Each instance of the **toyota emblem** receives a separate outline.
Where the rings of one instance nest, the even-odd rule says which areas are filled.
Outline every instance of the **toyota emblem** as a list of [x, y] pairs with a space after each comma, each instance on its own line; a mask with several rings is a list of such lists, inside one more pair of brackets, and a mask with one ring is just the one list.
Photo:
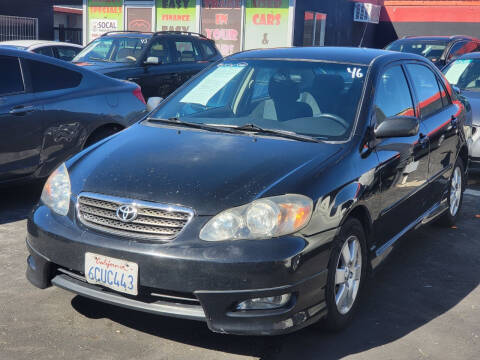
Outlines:
[[130, 222], [136, 219], [138, 214], [138, 211], [136, 207], [132, 205], [122, 205], [117, 208], [116, 214], [117, 218], [124, 222]]

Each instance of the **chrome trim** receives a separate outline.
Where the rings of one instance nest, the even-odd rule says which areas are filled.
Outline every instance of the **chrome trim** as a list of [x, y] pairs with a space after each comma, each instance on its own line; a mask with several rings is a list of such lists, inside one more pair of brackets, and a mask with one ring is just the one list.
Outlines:
[[[75, 201], [76, 205], [76, 215], [79, 221], [88, 228], [94, 229], [104, 233], [112, 234], [124, 237], [129, 237], [138, 239], [155, 240], [172, 240], [179, 236], [185, 229], [191, 221], [195, 213], [191, 208], [170, 204], [166, 204], [113, 196], [88, 192], [82, 192], [77, 195]], [[125, 230], [119, 230], [95, 224], [85, 219], [81, 213], [80, 208], [80, 199], [83, 197], [113, 203], [119, 206], [124, 205], [131, 205], [137, 208], [140, 216], [140, 212], [144, 209], [151, 209], [174, 213], [184, 213], [187, 217], [184, 225], [178, 233], [171, 235], [138, 234]], [[167, 213], [164, 219], [177, 220], [180, 220], [172, 214], [170, 217]], [[133, 224], [136, 222], [131, 222], [127, 224]]]

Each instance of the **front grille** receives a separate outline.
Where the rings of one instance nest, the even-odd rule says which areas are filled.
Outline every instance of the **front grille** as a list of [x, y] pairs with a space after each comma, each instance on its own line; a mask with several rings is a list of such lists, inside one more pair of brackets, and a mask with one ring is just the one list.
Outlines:
[[[122, 236], [148, 239], [159, 240], [171, 240], [177, 237], [194, 215], [192, 209], [176, 206], [135, 200], [90, 193], [82, 193], [78, 196], [77, 205], [77, 214], [80, 221], [88, 227], [101, 231], [111, 233]], [[137, 215], [135, 219], [129, 222], [123, 221], [117, 216], [117, 209], [123, 205], [132, 205], [137, 211]]]

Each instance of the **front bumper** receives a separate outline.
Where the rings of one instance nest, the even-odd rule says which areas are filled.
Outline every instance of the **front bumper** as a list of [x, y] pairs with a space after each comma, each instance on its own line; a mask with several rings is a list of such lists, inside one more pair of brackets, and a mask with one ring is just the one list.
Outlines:
[[[211, 330], [216, 332], [247, 335], [271, 335], [291, 332], [315, 322], [326, 314], [325, 292], [330, 245], [335, 235], [335, 231], [326, 232], [307, 239], [293, 236], [261, 241], [243, 241], [211, 243], [192, 239], [192, 232], [186, 231], [180, 237], [169, 243], [138, 242], [89, 230], [67, 217], [57, 216], [44, 206], [39, 206], [28, 223], [27, 246], [30, 253], [28, 260], [27, 277], [35, 286], [42, 288], [54, 285], [84, 296], [115, 305], [156, 314], [205, 321]], [[139, 265], [139, 296], [131, 296], [115, 292], [98, 285], [87, 284], [83, 272], [85, 251], [135, 262]], [[289, 292], [293, 296], [287, 305], [279, 309], [236, 311], [235, 304], [252, 298], [282, 295]], [[194, 219], [188, 228], [197, 229], [206, 221], [201, 219]]]

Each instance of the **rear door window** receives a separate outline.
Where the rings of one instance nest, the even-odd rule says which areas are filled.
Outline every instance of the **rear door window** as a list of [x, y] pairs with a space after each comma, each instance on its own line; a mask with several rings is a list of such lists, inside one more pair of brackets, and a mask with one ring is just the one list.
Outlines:
[[38, 54], [45, 55], [45, 56], [54, 57], [54, 55], [53, 48], [49, 46], [47, 47], [43, 47], [35, 49], [32, 51]]
[[437, 79], [434, 73], [426, 66], [415, 64], [407, 64], [406, 66], [411, 77], [414, 89], [418, 99], [422, 119], [428, 117], [439, 111], [443, 108], [442, 98]]
[[81, 73], [58, 66], [38, 61], [24, 59], [24, 62], [28, 65], [31, 83], [33, 92], [41, 92], [65, 89], [77, 87], [80, 83], [82, 79]]
[[177, 51], [177, 56], [178, 62], [193, 62], [197, 61], [200, 57], [199, 52], [192, 40], [178, 40], [174, 42], [176, 51]]
[[0, 56], [0, 96], [5, 95], [14, 94], [24, 92], [24, 85], [22, 73], [19, 60], [17, 57], [5, 56]]

